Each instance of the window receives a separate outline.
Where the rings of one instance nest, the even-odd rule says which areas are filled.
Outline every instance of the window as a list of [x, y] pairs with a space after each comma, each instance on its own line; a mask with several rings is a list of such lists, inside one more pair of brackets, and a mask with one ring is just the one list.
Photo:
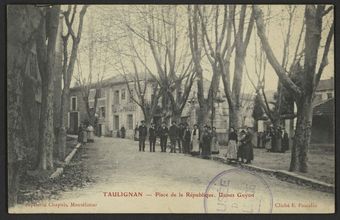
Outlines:
[[96, 89], [90, 89], [89, 92], [89, 100], [91, 100], [95, 98]]
[[333, 96], [333, 94], [331, 93], [327, 93], [327, 99], [331, 99]]
[[133, 129], [133, 115], [132, 114], [128, 114], [127, 118], [128, 116], [127, 120], [128, 124], [128, 129]]
[[117, 105], [119, 104], [119, 90], [116, 90], [114, 94], [114, 104]]
[[119, 117], [120, 116], [116, 115], [114, 117], [114, 129], [117, 130], [119, 129]]
[[77, 109], [77, 96], [76, 98], [75, 96], [71, 98], [71, 111], [76, 111]]
[[105, 118], [105, 107], [100, 107], [100, 116], [101, 118]]
[[129, 98], [130, 96], [129, 101], [131, 104], [133, 101], [134, 94], [134, 90], [132, 88], [130, 91], [130, 95]]
[[125, 100], [125, 89], [122, 89], [121, 94], [121, 99], [124, 100]]

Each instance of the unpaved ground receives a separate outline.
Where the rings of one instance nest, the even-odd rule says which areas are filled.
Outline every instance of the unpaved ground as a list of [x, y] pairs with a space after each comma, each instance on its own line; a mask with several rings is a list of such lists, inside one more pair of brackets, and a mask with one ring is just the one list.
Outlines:
[[[86, 172], [90, 179], [94, 179], [95, 183], [89, 185], [82, 188], [76, 188], [61, 193], [58, 199], [47, 200], [36, 203], [17, 206], [9, 212], [24, 212], [29, 213], [33, 212], [74, 213], [148, 213], [152, 212], [163, 213], [205, 213], [204, 202], [204, 197], [198, 197], [186, 196], [186, 193], [205, 193], [208, 185], [215, 176], [224, 171], [236, 168], [210, 160], [205, 160], [181, 154], [160, 153], [160, 147], [156, 146], [156, 152], [138, 152], [138, 143], [131, 140], [110, 138], [99, 138], [94, 144], [86, 145], [82, 150], [82, 162], [85, 166]], [[288, 212], [303, 212], [307, 213], [316, 212], [334, 212], [334, 195], [312, 190], [308, 188], [281, 181], [263, 174], [248, 175], [242, 171], [230, 176], [224, 176], [232, 181], [230, 192], [235, 192], [246, 184], [257, 186], [256, 196], [260, 199], [262, 207], [272, 206], [271, 212], [277, 213]], [[227, 205], [238, 205], [238, 212], [246, 212], [245, 207], [253, 206], [255, 200], [249, 199], [238, 200], [234, 199], [225, 199]], [[209, 211], [219, 212], [220, 201], [216, 198], [218, 191], [211, 192], [216, 196], [208, 201]], [[141, 192], [143, 196], [127, 197], [108, 196], [110, 192]], [[268, 188], [258, 180], [262, 177]], [[232, 209], [222, 209], [227, 213]], [[271, 196], [273, 203], [268, 203]], [[179, 198], [179, 193], [185, 196]], [[172, 197], [172, 193], [178, 196]], [[263, 211], [269, 211], [263, 207]]]

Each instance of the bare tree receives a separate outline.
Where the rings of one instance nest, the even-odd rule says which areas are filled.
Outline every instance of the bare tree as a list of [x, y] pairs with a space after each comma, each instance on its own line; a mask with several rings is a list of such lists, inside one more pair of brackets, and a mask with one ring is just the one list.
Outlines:
[[[78, 74], [74, 77], [78, 86], [80, 86], [81, 94], [84, 101], [89, 123], [96, 128], [96, 116], [97, 112], [98, 100], [102, 94], [102, 83], [106, 72], [108, 60], [108, 51], [106, 47], [106, 43], [101, 40], [105, 38], [104, 32], [99, 32], [96, 36], [94, 35], [93, 22], [92, 24], [93, 18], [91, 15], [90, 20], [88, 35], [89, 33], [88, 44], [83, 52], [87, 52], [88, 63], [89, 65], [88, 74], [83, 73], [81, 64], [80, 60], [80, 55], [78, 55], [77, 63], [78, 69]], [[91, 93], [92, 90], [95, 93]], [[93, 104], [89, 104], [92, 102], [93, 100]], [[93, 64], [97, 64], [96, 66]]]
[[189, 49], [185, 44], [183, 45], [179, 44], [179, 39], [183, 38], [186, 29], [179, 29], [178, 16], [178, 6], [169, 6], [155, 7], [149, 6], [146, 12], [140, 12], [141, 18], [144, 23], [145, 30], [139, 31], [137, 29], [127, 22], [125, 24], [128, 30], [147, 44], [151, 53], [157, 72], [155, 75], [147, 63], [143, 61], [140, 54], [134, 44], [131, 45], [139, 62], [146, 68], [158, 85], [160, 87], [162, 102], [163, 113], [165, 118], [171, 118], [175, 120], [179, 120], [188, 98], [195, 78], [195, 73], [192, 69], [192, 62], [188, 55]]
[[[229, 106], [229, 127], [240, 127], [241, 94], [244, 60], [246, 55], [246, 51], [250, 38], [254, 24], [254, 15], [252, 9], [249, 17], [246, 12], [248, 7], [243, 4], [238, 12], [236, 12], [237, 8], [236, 5], [226, 5], [224, 6], [213, 6], [209, 13], [207, 7], [198, 7], [194, 10], [193, 17], [197, 24], [197, 13], [200, 20], [202, 37], [201, 40], [205, 53], [211, 65], [213, 74], [212, 81], [207, 99], [210, 100], [216, 95], [220, 77], [222, 77], [222, 81], [224, 86], [224, 90]], [[196, 62], [196, 71], [201, 72], [198, 62], [200, 50], [195, 42], [197, 38], [195, 33], [191, 32], [191, 35], [193, 39], [192, 47], [193, 54], [195, 54]], [[231, 86], [230, 68], [230, 64], [234, 48], [235, 50], [235, 64], [233, 81]], [[201, 95], [199, 95], [200, 99], [199, 101], [201, 106], [204, 106], [204, 101]], [[236, 29], [236, 19], [238, 13], [239, 15], [238, 27]], [[192, 24], [192, 30], [196, 32], [197, 26]], [[202, 92], [202, 85], [199, 85], [199, 91]], [[245, 34], [246, 23], [249, 23], [248, 24]], [[209, 33], [213, 33], [212, 38]], [[208, 106], [207, 110], [213, 106]], [[247, 16], [249, 20], [246, 22], [246, 21]], [[189, 19], [189, 26], [191, 22]], [[213, 27], [210, 29], [207, 27]]]
[[[205, 97], [204, 92], [204, 82], [202, 64], [202, 46], [205, 42], [205, 38], [206, 34], [205, 27], [202, 20], [199, 16], [199, 10], [200, 10], [198, 5], [188, 6], [188, 20], [189, 40], [192, 57], [193, 62], [197, 80], [197, 95], [198, 101], [200, 108], [200, 112], [198, 120], [198, 124], [207, 124], [210, 117], [209, 116], [210, 112], [212, 115], [213, 102], [213, 98], [216, 94], [220, 80], [220, 76], [219, 72], [217, 68], [217, 61], [212, 59], [212, 55], [208, 53], [205, 46], [206, 54], [213, 68], [213, 74], [212, 79], [210, 83], [209, 90], [207, 97]], [[209, 38], [207, 39], [210, 44]]]
[[[84, 5], [79, 13], [79, 19], [77, 29], [77, 33], [75, 33], [74, 28], [74, 23], [77, 12], [77, 5], [73, 6], [69, 5], [66, 11], [62, 12], [66, 26], [66, 34], [62, 36], [63, 44], [63, 65], [62, 69], [63, 81], [63, 86], [61, 99], [60, 112], [60, 127], [58, 132], [59, 158], [61, 160], [65, 159], [66, 139], [66, 133], [67, 115], [69, 108], [69, 93], [70, 85], [77, 57], [79, 45], [82, 33], [84, 16], [87, 10], [88, 6]], [[70, 55], [69, 54], [69, 41], [71, 37], [72, 43]]]
[[[328, 14], [331, 10], [326, 9], [326, 5], [305, 5], [305, 34], [303, 56], [304, 54], [304, 65], [300, 67], [302, 80], [301, 86], [296, 83], [294, 83], [287, 73], [288, 72], [283, 65], [278, 62], [266, 36], [264, 24], [263, 13], [259, 6], [254, 5], [253, 7], [255, 14], [258, 35], [261, 40], [263, 49], [266, 53], [267, 59], [277, 74], [282, 85], [294, 95], [297, 108], [297, 121], [295, 134], [293, 143], [290, 167], [290, 171], [308, 172], [308, 166], [307, 164], [308, 158], [307, 154], [310, 143], [312, 119], [312, 103], [315, 91], [317, 87], [324, 68], [327, 64], [327, 58], [334, 31], [334, 22], [333, 22], [327, 35], [322, 57], [318, 70], [316, 67], [318, 60], [318, 52], [320, 48], [320, 44], [323, 28], [323, 17]], [[294, 66], [300, 66], [299, 62]]]
[[[272, 124], [275, 129], [279, 127], [282, 120], [288, 117], [294, 117], [293, 111], [288, 114], [285, 110], [294, 108], [294, 102], [288, 102], [288, 93], [279, 81], [278, 83], [277, 90], [274, 98], [277, 100], [273, 101], [269, 101], [265, 92], [265, 76], [267, 61], [265, 52], [262, 48], [258, 48], [257, 43], [257, 39], [255, 38], [255, 68], [255, 73], [257, 81], [257, 84], [252, 80], [246, 66], [246, 73], [249, 79], [255, 90], [256, 94], [256, 100], [263, 110], [268, 117]], [[289, 55], [291, 46], [291, 31], [293, 27], [293, 21], [296, 15], [296, 6], [285, 6], [287, 13], [282, 16], [286, 17], [288, 14], [288, 23], [280, 25], [283, 36], [283, 46], [282, 61], [281, 65], [286, 69], [289, 63], [291, 65], [290, 69], [293, 69], [295, 65], [302, 58], [298, 54], [299, 49], [301, 45], [301, 38], [303, 34], [304, 30], [304, 23], [302, 24], [300, 32], [298, 36], [298, 40], [295, 47], [293, 59], [289, 59]], [[272, 148], [272, 151], [276, 152], [279, 151], [278, 141], [272, 142], [275, 143]], [[267, 29], [270, 20], [267, 20], [264, 25]], [[268, 8], [268, 12], [266, 16], [269, 17], [271, 13], [270, 8]], [[294, 72], [290, 72], [288, 77], [292, 78], [291, 74]], [[275, 137], [277, 140], [281, 137], [277, 136]], [[284, 29], [287, 29], [285, 34]]]
[[42, 97], [41, 112], [39, 124], [39, 168], [44, 170], [53, 168], [53, 155], [54, 137], [53, 114], [53, 84], [54, 80], [53, 71], [54, 66], [57, 34], [59, 22], [60, 6], [56, 5], [46, 9], [43, 13], [38, 33], [37, 32], [36, 42], [38, 65], [42, 81]]

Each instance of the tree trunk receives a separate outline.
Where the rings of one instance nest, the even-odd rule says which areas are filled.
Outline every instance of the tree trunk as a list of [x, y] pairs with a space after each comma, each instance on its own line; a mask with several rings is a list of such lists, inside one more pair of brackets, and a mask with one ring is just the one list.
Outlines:
[[236, 130], [240, 128], [241, 124], [240, 126], [240, 109], [239, 109], [236, 107], [232, 108], [229, 108], [229, 128], [233, 127], [233, 128], [237, 129]]
[[53, 168], [53, 154], [54, 138], [53, 115], [53, 85], [52, 80], [48, 82], [43, 82], [42, 87], [42, 98], [41, 115], [39, 129], [39, 145], [41, 148], [41, 153], [39, 163], [39, 168], [44, 170]]
[[[46, 13], [49, 15], [49, 19], [46, 20], [47, 16], [42, 18], [41, 27], [40, 25], [36, 40], [37, 49], [38, 65], [42, 80], [42, 95], [41, 114], [39, 124], [39, 145], [40, 151], [39, 160], [39, 164], [38, 168], [44, 170], [53, 168], [53, 155], [54, 137], [53, 114], [53, 105], [54, 101], [53, 99], [54, 83], [53, 85], [54, 79], [53, 71], [55, 60], [55, 51], [56, 39], [59, 21], [60, 6], [54, 6], [51, 8], [46, 9]], [[46, 46], [46, 39], [48, 39], [48, 42]]]
[[307, 155], [310, 144], [311, 133], [312, 121], [312, 111], [313, 113], [312, 104], [312, 99], [310, 95], [309, 97], [305, 97], [301, 98], [301, 102], [297, 103], [297, 118], [296, 129], [294, 137], [292, 149], [292, 153], [290, 167], [289, 171], [297, 171], [306, 173], [309, 170], [307, 165], [308, 159]]
[[[8, 122], [7, 126], [8, 130], [8, 150], [7, 154], [8, 166], [8, 203], [9, 207], [14, 206], [17, 202], [17, 196], [19, 181], [21, 174], [20, 164], [22, 164], [24, 149], [24, 136], [22, 112], [23, 87], [19, 85], [23, 85], [23, 79], [21, 73], [25, 68], [24, 63], [27, 58], [23, 50], [20, 46], [12, 45], [10, 39], [7, 46], [8, 55], [7, 58], [8, 63], [7, 82], [8, 89], [7, 102], [7, 107], [8, 111], [7, 116]], [[8, 13], [13, 13], [10, 9]]]
[[59, 117], [60, 123], [60, 128], [58, 134], [58, 140], [59, 156], [59, 160], [64, 160], [66, 152], [66, 134], [67, 114], [69, 107], [69, 89], [68, 87], [64, 87], [62, 91], [61, 101], [60, 110], [60, 119]]
[[211, 112], [209, 111], [209, 107], [207, 103], [206, 102], [201, 105], [200, 106], [199, 111], [200, 109], [199, 113], [198, 122], [194, 122], [197, 123], [201, 126], [202, 125], [204, 126], [205, 124], [209, 124], [209, 122], [211, 118]]
[[19, 182], [21, 174], [25, 170], [27, 166], [22, 166], [25, 156], [25, 148], [24, 141], [25, 133], [23, 127], [23, 77], [25, 73], [25, 66], [29, 56], [32, 43], [32, 36], [38, 27], [41, 14], [34, 10], [35, 6], [12, 5], [7, 6], [7, 17], [8, 21], [7, 32], [7, 136], [8, 140], [7, 149], [7, 159], [8, 177], [7, 181], [8, 185], [8, 206], [11, 207], [17, 203], [17, 194], [19, 187]]

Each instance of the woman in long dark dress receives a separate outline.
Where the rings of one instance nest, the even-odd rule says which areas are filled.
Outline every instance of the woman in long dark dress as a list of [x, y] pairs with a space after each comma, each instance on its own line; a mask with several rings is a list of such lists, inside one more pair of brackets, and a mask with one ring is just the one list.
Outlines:
[[82, 143], [83, 137], [83, 128], [81, 124], [78, 129], [78, 142], [81, 143]]
[[240, 162], [243, 162], [244, 154], [244, 142], [246, 135], [246, 133], [243, 129], [240, 133], [239, 138], [238, 140], [239, 144], [237, 152], [237, 158], [238, 162], [240, 158], [241, 159]]
[[245, 159], [247, 164], [252, 162], [251, 161], [254, 159], [253, 149], [253, 145], [252, 140], [253, 136], [252, 133], [251, 128], [247, 128], [247, 132], [245, 137], [243, 141], [244, 145], [243, 151], [243, 155], [242, 160]]
[[211, 136], [210, 127], [206, 126], [205, 125], [204, 131], [202, 135], [202, 158], [207, 159], [210, 157], [211, 151], [210, 153], [211, 147]]
[[285, 130], [284, 133], [282, 141], [282, 151], [283, 153], [289, 149], [289, 139], [288, 134]]

